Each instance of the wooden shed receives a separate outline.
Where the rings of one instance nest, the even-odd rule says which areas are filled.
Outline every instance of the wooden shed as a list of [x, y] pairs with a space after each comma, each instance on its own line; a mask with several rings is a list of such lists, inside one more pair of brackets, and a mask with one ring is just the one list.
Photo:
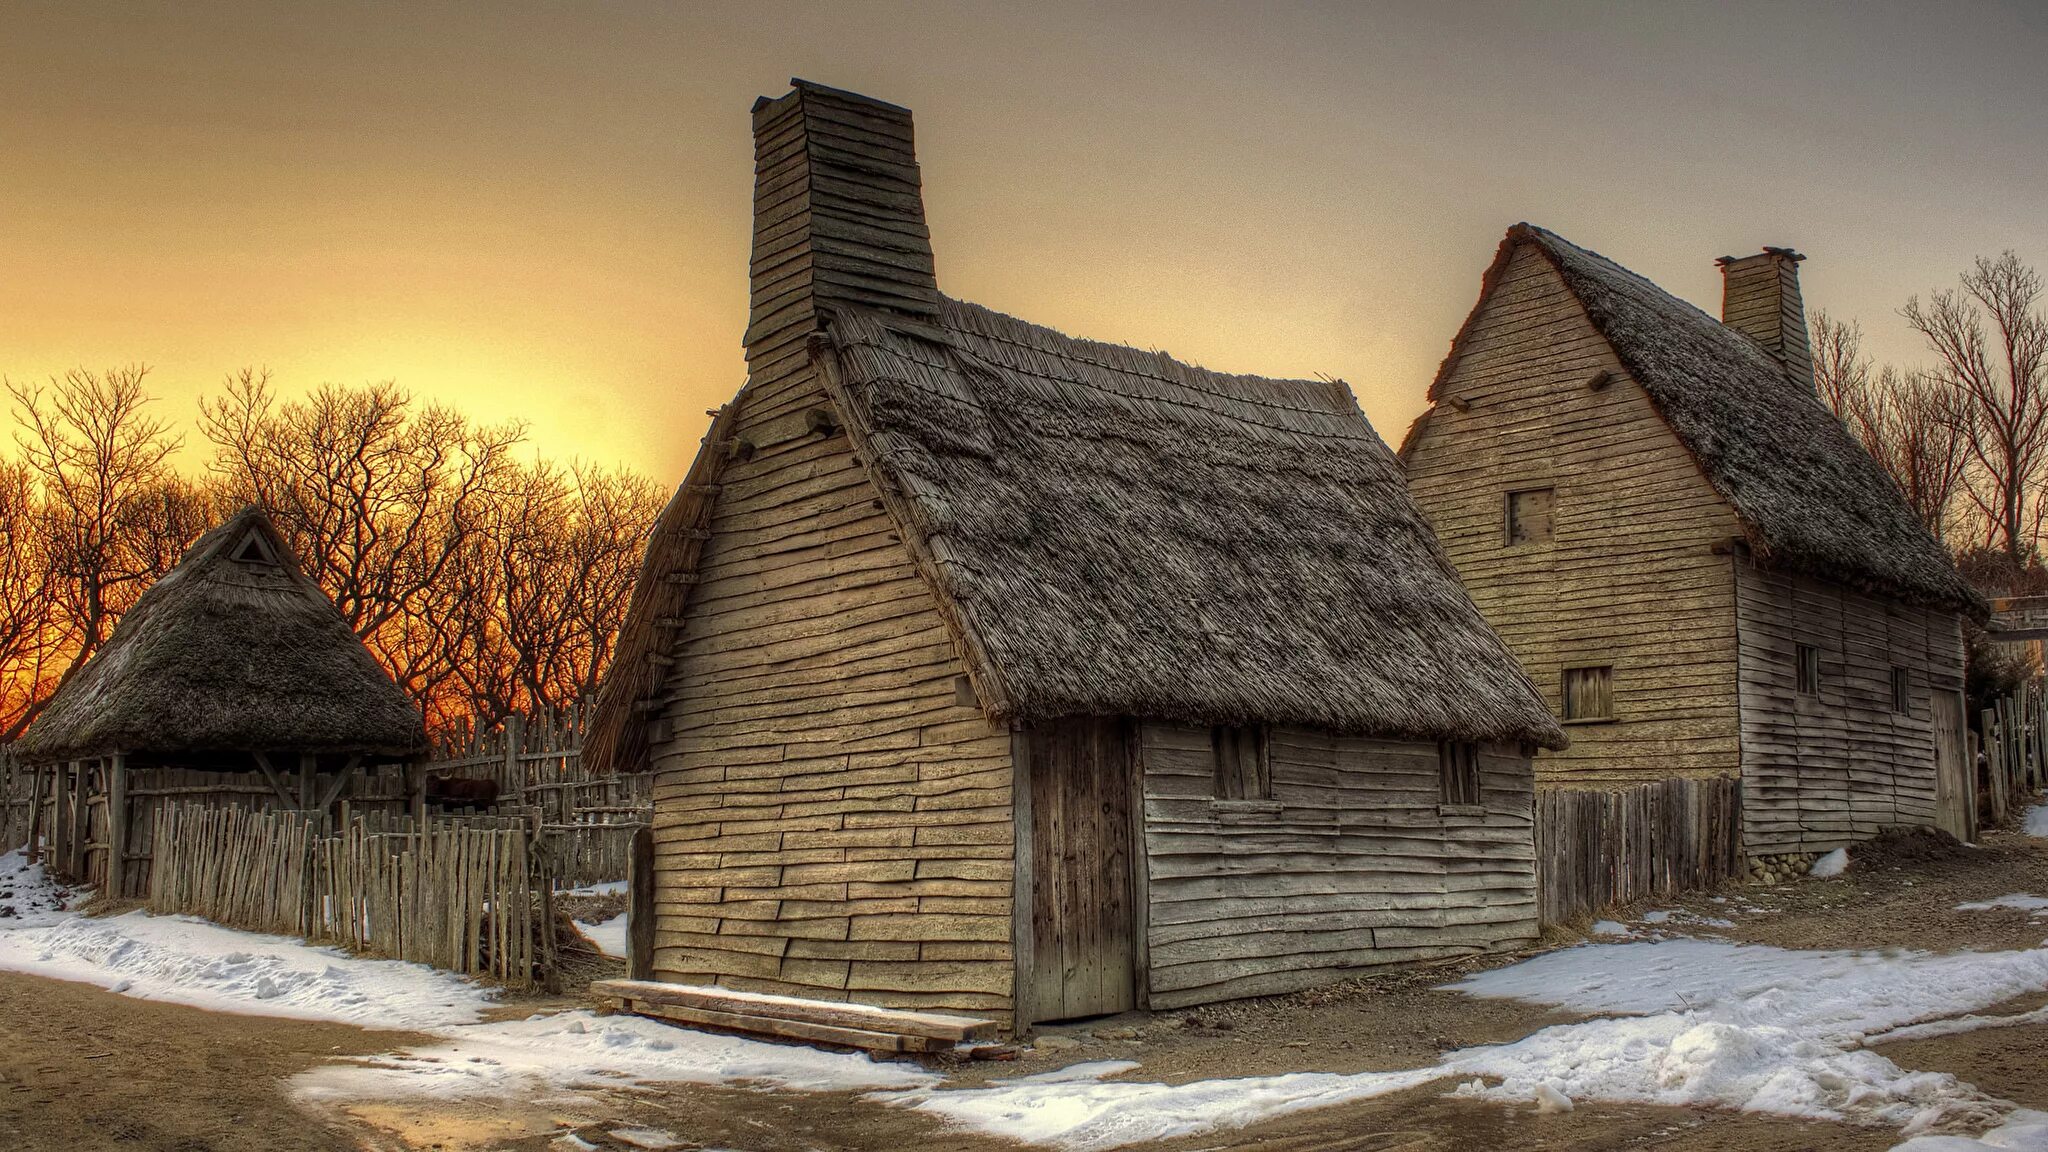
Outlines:
[[119, 894], [139, 895], [146, 889], [150, 814], [159, 803], [196, 802], [320, 811], [350, 796], [404, 805], [412, 789], [406, 768], [427, 746], [422, 714], [354, 633], [324, 592], [301, 571], [268, 516], [249, 506], [199, 538], [175, 567], [142, 594], [98, 652], [61, 686], [13, 749], [34, 773], [35, 836], [59, 871], [79, 881], [111, 885]]
[[1963, 723], [1963, 619], [1987, 610], [1878, 465], [1816, 395], [1794, 251], [1780, 247], [1724, 260], [1723, 318], [1718, 320], [1625, 268], [1525, 223], [1509, 230], [1401, 451], [1411, 488], [1478, 605], [1520, 659], [1572, 736], [1571, 747], [1537, 760], [1540, 785], [1605, 787], [1677, 777], [1740, 776], [1745, 850], [1752, 855], [1830, 851], [1894, 825], [1935, 825], [1967, 836], [1972, 812]]
[[1375, 965], [1499, 948], [1535, 936], [1530, 820], [1532, 747], [1563, 745], [1562, 732], [1464, 592], [1406, 491], [1396, 462], [1342, 383], [1223, 375], [1134, 348], [1074, 339], [937, 292], [908, 110], [803, 82], [755, 108], [756, 204], [747, 385], [715, 418], [696, 462], [657, 526], [585, 756], [618, 768], [655, 770], [656, 912], [652, 966], [656, 979], [907, 1008], [948, 1008], [1028, 1023], [1285, 991]]

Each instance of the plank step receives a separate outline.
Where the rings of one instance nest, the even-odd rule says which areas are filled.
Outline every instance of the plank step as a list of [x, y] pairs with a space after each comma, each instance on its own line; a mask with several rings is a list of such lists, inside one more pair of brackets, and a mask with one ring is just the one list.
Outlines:
[[910, 1011], [835, 1001], [813, 1000], [711, 987], [633, 980], [593, 981], [590, 993], [618, 1001], [625, 1010], [651, 1016], [783, 1038], [832, 1043], [874, 1051], [917, 1052], [941, 1050], [963, 1041], [995, 1038], [1000, 1028], [995, 1021], [938, 1013]]

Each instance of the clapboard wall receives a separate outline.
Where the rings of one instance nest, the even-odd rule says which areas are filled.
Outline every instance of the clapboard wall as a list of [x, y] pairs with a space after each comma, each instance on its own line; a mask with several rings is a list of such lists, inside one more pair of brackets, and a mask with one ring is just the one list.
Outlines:
[[[1532, 245], [1521, 245], [1481, 307], [1434, 405], [1403, 450], [1411, 488], [1474, 600], [1559, 715], [1563, 668], [1612, 664], [1615, 720], [1570, 727], [1571, 748], [1538, 756], [1537, 777], [1547, 783], [1626, 784], [1679, 775], [1735, 774], [1739, 767], [1734, 584], [1731, 559], [1714, 548], [1741, 534], [1741, 527], [1550, 265]], [[1506, 493], [1545, 486], [1554, 489], [1554, 532], [1550, 543], [1508, 545], [1503, 534]]]
[[[1809, 578], [1745, 566], [1738, 568], [1742, 708], [1744, 844], [1750, 854], [1826, 851], [1858, 842], [1891, 825], [1934, 825], [1936, 780], [1932, 693], [1961, 691], [1964, 651], [1957, 614], [1907, 606]], [[1796, 648], [1803, 643], [1818, 650], [1819, 693], [1798, 692]], [[1908, 669], [1908, 712], [1892, 709], [1891, 668]]]
[[1150, 1006], [1155, 1009], [1291, 991], [1336, 979], [1348, 970], [1483, 951], [1531, 940], [1537, 935], [1530, 761], [1515, 748], [1481, 747], [1482, 804], [1455, 808], [1443, 806], [1437, 745], [1344, 737], [1294, 728], [1274, 729], [1270, 741], [1272, 801], [1217, 801], [1210, 730], [1147, 722], [1140, 729], [1148, 897], [1146, 945]]

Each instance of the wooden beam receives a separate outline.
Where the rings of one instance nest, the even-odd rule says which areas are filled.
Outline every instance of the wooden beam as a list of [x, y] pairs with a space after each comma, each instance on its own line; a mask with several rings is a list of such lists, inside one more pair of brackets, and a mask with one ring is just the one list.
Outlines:
[[1469, 411], [1472, 406], [1471, 401], [1462, 395], [1452, 394], [1446, 397], [1446, 401], [1452, 408], [1461, 413]]
[[357, 770], [361, 764], [363, 757], [358, 754], [350, 757], [335, 779], [324, 790], [317, 803], [317, 811], [324, 812], [328, 811], [352, 781]]
[[718, 1012], [741, 1016], [790, 1021], [954, 1042], [993, 1038], [1000, 1029], [995, 1021], [951, 1014], [895, 1009], [855, 1003], [758, 994], [723, 988], [633, 980], [602, 980], [590, 984], [591, 995], [648, 1004]]
[[283, 780], [270, 761], [266, 753], [260, 750], [252, 751], [252, 756], [258, 768], [283, 806], [287, 809], [294, 808], [294, 801]]
[[656, 868], [654, 835], [651, 827], [643, 826], [636, 831], [632, 839], [629, 875], [628, 946], [628, 975], [631, 980], [646, 981], [653, 979], [653, 957], [655, 945], [656, 905]]
[[1029, 1036], [1032, 1030], [1035, 989], [1032, 978], [1035, 962], [1033, 839], [1032, 779], [1029, 767], [1029, 734], [1022, 725], [1013, 725], [1011, 737], [1011, 787], [1013, 820], [1012, 937], [1014, 968], [1012, 992], [1012, 1035]]
[[107, 841], [109, 846], [107, 856], [107, 889], [117, 899], [128, 896], [127, 867], [130, 816], [128, 805], [126, 756], [117, 752], [107, 761]]
[[1586, 383], [1589, 390], [1597, 393], [1606, 390], [1614, 381], [1614, 375], [1609, 371], [1604, 369], [1595, 373]]

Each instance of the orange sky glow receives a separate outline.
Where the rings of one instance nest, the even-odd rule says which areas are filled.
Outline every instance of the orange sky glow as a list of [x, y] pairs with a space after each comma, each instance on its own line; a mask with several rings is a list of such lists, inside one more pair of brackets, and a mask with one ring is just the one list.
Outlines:
[[1385, 439], [1400, 439], [1505, 227], [1526, 218], [1597, 249], [1712, 310], [1719, 302], [1714, 257], [1784, 243], [1804, 250], [1807, 305], [1862, 320], [1872, 352], [1910, 364], [1924, 357], [1895, 312], [1909, 294], [1947, 285], [1974, 256], [2007, 248], [2048, 266], [2048, 15], [2031, 6], [1738, 5], [1095, 5], [153, 3], [90, 5], [0, 0], [0, 375], [30, 381], [74, 367], [148, 362], [166, 416], [189, 427], [200, 394], [243, 365], [268, 366], [281, 390], [388, 379], [486, 420], [527, 418], [535, 451], [680, 477], [714, 408], [741, 384], [751, 155], [747, 107], [795, 74], [914, 108], [941, 289], [1079, 335], [1160, 348], [1222, 370], [1347, 379]]

